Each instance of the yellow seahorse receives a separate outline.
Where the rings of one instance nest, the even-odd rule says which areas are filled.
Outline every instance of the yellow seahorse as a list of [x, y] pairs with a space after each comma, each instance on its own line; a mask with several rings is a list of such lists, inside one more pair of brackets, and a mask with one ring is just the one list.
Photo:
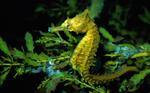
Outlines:
[[90, 67], [94, 65], [95, 63], [95, 59], [94, 61], [95, 54], [99, 45], [100, 37], [97, 26], [96, 25], [93, 20], [89, 17], [88, 12], [87, 8], [83, 13], [79, 14], [74, 17], [70, 19], [69, 18], [64, 21], [61, 26], [61, 27], [66, 28], [70, 31], [76, 32], [77, 34], [80, 33], [86, 33], [86, 34], [79, 43], [74, 51], [73, 56], [72, 54], [71, 61], [70, 59], [73, 69], [78, 70], [81, 75], [86, 82], [93, 84], [97, 84], [102, 82], [109, 81], [116, 78], [129, 71], [136, 71], [137, 69], [136, 67], [132, 66], [124, 66], [121, 70], [111, 74], [103, 75], [98, 75], [90, 74], [90, 70], [89, 72]]

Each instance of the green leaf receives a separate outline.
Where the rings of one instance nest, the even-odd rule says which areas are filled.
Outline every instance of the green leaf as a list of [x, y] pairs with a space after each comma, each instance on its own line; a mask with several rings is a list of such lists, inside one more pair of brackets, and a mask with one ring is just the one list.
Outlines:
[[0, 85], [1, 87], [6, 78], [9, 72], [9, 67], [8, 67], [4, 69], [3, 73], [1, 73], [0, 78]]
[[26, 53], [26, 57], [27, 57], [33, 60], [38, 60], [39, 58], [38, 54], [36, 53]]
[[117, 52], [117, 54], [113, 53], [111, 54], [106, 54], [103, 56], [115, 57], [122, 56], [122, 54], [118, 54]]
[[56, 88], [60, 81], [60, 78], [54, 78], [48, 82], [46, 86], [46, 93], [51, 93], [53, 90], [54, 92]]
[[114, 42], [118, 42], [124, 39], [124, 37], [118, 36], [117, 36], [114, 41]]
[[0, 37], [0, 50], [6, 54], [10, 56], [10, 52], [7, 45], [5, 41]]
[[150, 52], [150, 44], [148, 43], [146, 43], [142, 45], [139, 47], [143, 50], [141, 51]]
[[123, 47], [127, 47], [132, 49], [136, 49], [132, 44], [126, 43], [122, 43], [124, 44], [119, 44], [119, 46]]
[[128, 82], [125, 78], [125, 81], [124, 79], [120, 86], [119, 91], [119, 92], [123, 93], [122, 92], [126, 91], [126, 87], [127, 87]]
[[150, 53], [146, 52], [141, 52], [143, 53], [138, 53], [133, 55], [131, 58], [135, 58], [142, 57], [150, 56]]
[[109, 42], [107, 43], [106, 43], [104, 47], [106, 49], [104, 50], [110, 51], [114, 51], [117, 47], [118, 46], [112, 43], [113, 42]]
[[43, 81], [42, 82], [38, 87], [38, 89], [43, 89], [44, 88], [45, 89], [45, 93], [49, 93], [54, 92], [57, 86], [62, 80], [60, 80], [64, 77], [64, 73], [59, 73], [61, 74], [58, 74], [51, 76], [52, 77]]
[[33, 38], [31, 34], [30, 34], [28, 31], [25, 35], [26, 46], [28, 51], [31, 52], [33, 52], [34, 46]]
[[40, 52], [39, 57], [38, 59], [42, 62], [48, 62], [49, 56], [45, 55], [47, 54], [41, 53]]
[[101, 34], [102, 34], [104, 38], [108, 39], [111, 43], [112, 41], [113, 43], [114, 39], [112, 36], [105, 28], [101, 27], [99, 30]]
[[68, 37], [70, 42], [74, 42], [77, 43], [77, 39], [72, 35], [71, 35], [69, 31], [64, 29], [64, 32], [67, 37]]
[[150, 24], [150, 21], [148, 20], [147, 19], [145, 16], [139, 15], [140, 20], [144, 22], [145, 23]]
[[34, 66], [35, 67], [41, 65], [39, 63], [33, 60], [26, 58], [25, 61], [25, 63], [29, 65], [30, 66]]
[[38, 4], [35, 10], [35, 12], [42, 12], [42, 13], [46, 11], [45, 6], [44, 4]]
[[144, 11], [145, 13], [143, 15], [139, 15], [140, 20], [148, 24], [150, 24], [150, 11], [149, 13], [148, 9], [145, 8]]
[[36, 53], [27, 53], [27, 57], [32, 60], [37, 62], [37, 63], [41, 62], [39, 63], [44, 62], [48, 62], [49, 56], [45, 55], [47, 54], [41, 53], [39, 55]]
[[23, 75], [25, 72], [25, 68], [23, 67], [17, 67], [19, 68], [15, 68], [16, 72], [16, 74], [14, 75], [14, 79], [15, 78], [20, 75]]
[[38, 54], [34, 53], [27, 53], [26, 56], [25, 63], [29, 64], [27, 65], [35, 66], [39, 66], [41, 64], [38, 62], [39, 58]]
[[70, 13], [71, 11], [72, 13], [76, 11], [77, 7], [78, 0], [68, 0], [67, 3], [70, 9]]
[[[98, 16], [102, 11], [104, 4], [104, 0], [91, 0], [91, 6], [89, 8], [90, 12], [89, 10], [90, 13], [89, 14], [92, 19], [97, 18], [95, 17], [99, 17]], [[73, 1], [74, 0], [72, 0], [72, 1]]]
[[128, 85], [129, 83], [128, 88], [129, 92], [133, 92], [138, 89], [138, 87], [142, 84], [140, 84], [149, 73], [150, 75], [150, 69], [143, 69], [145, 70], [141, 71], [137, 74], [136, 74], [130, 78]]
[[150, 11], [149, 13], [148, 9], [145, 8], [144, 11], [145, 9], [145, 16], [149, 22], [150, 24]]
[[14, 48], [13, 52], [12, 52], [14, 57], [17, 58], [24, 59], [25, 58], [25, 54], [21, 51], [15, 48]]

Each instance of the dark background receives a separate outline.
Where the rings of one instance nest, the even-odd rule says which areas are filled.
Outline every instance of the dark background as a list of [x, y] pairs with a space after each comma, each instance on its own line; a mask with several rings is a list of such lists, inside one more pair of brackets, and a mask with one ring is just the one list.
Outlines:
[[[50, 6], [55, 6], [55, 3], [61, 1], [59, 0], [12, 0], [14, 1], [8, 0], [3, 4], [2, 2], [1, 10], [2, 8], [2, 13], [0, 14], [1, 20], [1, 25], [2, 27], [0, 31], [0, 34], [8, 43], [13, 45], [14, 47], [16, 43], [21, 45], [16, 45], [18, 46], [22, 45], [24, 41], [24, 38], [25, 32], [29, 31], [30, 32], [36, 37], [37, 33], [38, 35], [38, 30], [46, 31], [48, 26], [49, 21], [53, 22], [57, 22], [59, 21], [58, 18], [52, 18], [47, 15], [49, 14], [36, 14], [34, 10], [35, 10], [36, 5], [40, 3], [43, 4], [47, 5], [50, 9], [52, 7]], [[120, 1], [120, 5], [124, 6], [128, 5], [132, 6], [130, 8], [128, 20], [128, 29], [134, 28], [139, 30], [141, 30], [136, 32], [142, 37], [146, 39], [146, 40], [150, 40], [148, 34], [149, 36], [150, 32], [146, 29], [150, 29], [149, 25], [144, 23], [140, 21], [137, 15], [145, 13], [144, 12], [144, 7], [147, 7], [145, 8], [150, 9], [149, 2], [148, 4], [147, 0], [138, 0], [140, 1], [134, 0], [123, 0], [125, 1]], [[107, 29], [108, 21], [110, 18], [109, 11], [114, 8], [116, 2], [114, 2], [110, 0], [105, 0], [105, 6], [103, 11], [105, 12], [100, 16], [102, 16], [100, 20], [96, 20], [97, 25], [101, 26], [101, 25], [106, 27]], [[81, 2], [82, 5], [82, 3], [84, 4], [86, 2]], [[64, 3], [66, 3], [65, 0]], [[80, 0], [82, 1], [84, 0]]]

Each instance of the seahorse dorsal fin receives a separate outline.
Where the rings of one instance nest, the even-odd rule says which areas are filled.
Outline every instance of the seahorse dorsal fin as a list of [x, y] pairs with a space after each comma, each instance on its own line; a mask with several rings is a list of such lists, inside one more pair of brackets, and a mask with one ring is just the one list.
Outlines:
[[85, 15], [83, 16], [89, 15], [89, 10], [87, 9], [85, 9], [82, 14]]
[[89, 17], [89, 10], [87, 9], [86, 8], [83, 12], [78, 15], [76, 15], [82, 18], [87, 18], [88, 15]]

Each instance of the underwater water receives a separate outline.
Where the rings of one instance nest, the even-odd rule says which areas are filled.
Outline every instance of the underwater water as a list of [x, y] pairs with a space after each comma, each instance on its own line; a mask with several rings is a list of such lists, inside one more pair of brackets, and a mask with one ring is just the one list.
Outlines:
[[150, 7], [148, 1], [145, 0], [141, 1], [134, 0], [130, 1], [114, 0], [116, 1], [106, 0], [27, 0], [14, 0], [16, 1], [4, 2], [7, 4], [3, 8], [1, 16], [3, 25], [0, 34], [0, 93], [150, 93], [150, 18]]

